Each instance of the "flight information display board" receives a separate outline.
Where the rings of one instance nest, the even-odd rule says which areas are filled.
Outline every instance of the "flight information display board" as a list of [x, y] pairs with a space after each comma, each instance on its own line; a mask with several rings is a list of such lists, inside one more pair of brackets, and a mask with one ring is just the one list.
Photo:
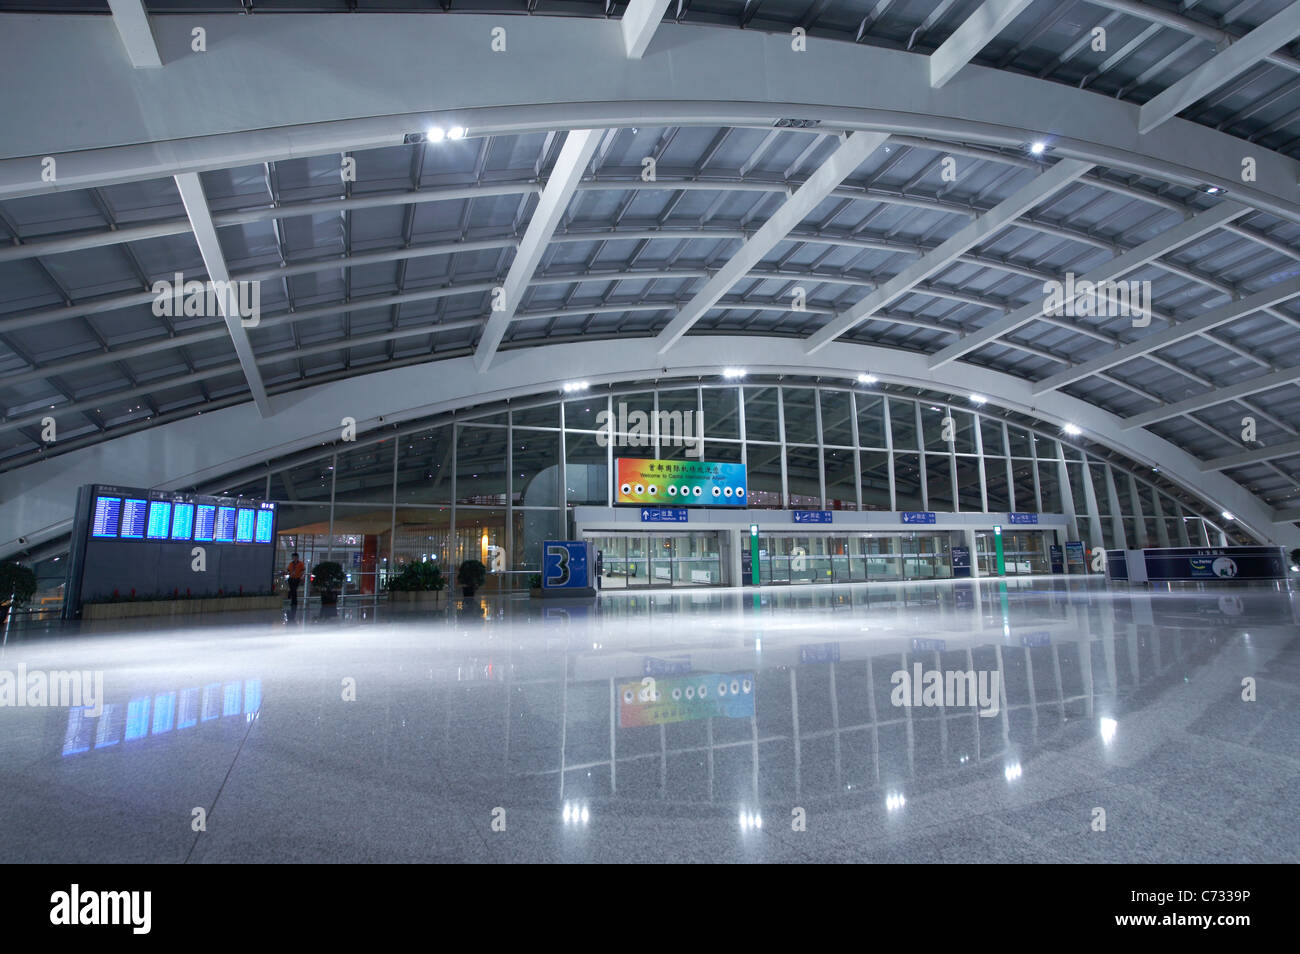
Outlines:
[[215, 536], [215, 543], [231, 543], [235, 542], [236, 518], [236, 508], [232, 506], [218, 506], [216, 513]]
[[255, 517], [256, 511], [240, 507], [237, 512], [235, 539], [235, 543], [253, 543]]
[[211, 542], [214, 538], [216, 505], [197, 505], [196, 512], [193, 540], [200, 542]]
[[[276, 505], [272, 502], [93, 484], [79, 488], [65, 594], [65, 616], [79, 619], [84, 603], [148, 598], [157, 599], [263, 594], [273, 591], [276, 530]], [[196, 545], [205, 550], [200, 560]]]
[[191, 539], [193, 533], [195, 505], [190, 503], [176, 503], [174, 507], [171, 532], [171, 539], [187, 541]]
[[96, 496], [92, 521], [92, 537], [116, 537], [120, 520], [122, 501], [120, 497]]
[[272, 543], [274, 516], [274, 510], [264, 508], [256, 512], [255, 543]]
[[164, 501], [154, 500], [149, 502], [149, 507], [146, 534], [147, 539], [169, 539], [171, 522], [170, 520], [172, 505]]
[[123, 501], [122, 516], [119, 534], [121, 538], [134, 539], [144, 539], [146, 529], [148, 500], [138, 498], [127, 498]]

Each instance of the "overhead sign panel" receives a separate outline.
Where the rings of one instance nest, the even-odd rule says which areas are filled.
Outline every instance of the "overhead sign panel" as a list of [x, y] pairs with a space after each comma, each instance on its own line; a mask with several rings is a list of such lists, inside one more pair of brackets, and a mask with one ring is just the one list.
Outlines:
[[622, 504], [655, 505], [661, 507], [709, 506], [714, 507], [744, 507], [746, 503], [746, 469], [744, 464], [703, 461], [627, 458], [616, 458], [615, 503]]

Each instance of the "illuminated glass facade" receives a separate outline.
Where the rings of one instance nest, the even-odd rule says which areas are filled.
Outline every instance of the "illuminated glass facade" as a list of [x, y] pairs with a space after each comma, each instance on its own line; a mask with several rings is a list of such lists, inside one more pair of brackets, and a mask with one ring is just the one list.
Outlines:
[[1014, 422], [964, 399], [943, 402], [879, 389], [755, 380], [731, 384], [634, 385], [532, 399], [390, 429], [272, 463], [266, 472], [207, 489], [273, 499], [279, 504], [280, 564], [295, 547], [309, 564], [328, 558], [340, 560], [349, 574], [348, 593], [371, 594], [404, 562], [430, 560], [453, 567], [466, 558], [479, 558], [493, 571], [488, 588], [522, 589], [540, 568], [540, 543], [570, 533], [567, 511], [576, 506], [613, 506], [615, 457], [690, 458], [746, 464], [750, 510], [921, 511], [1003, 514], [1016, 511], [1065, 514], [1070, 538], [1105, 548], [1218, 544], [1220, 529], [1204, 510], [1193, 511], [1190, 497], [1086, 452], [1057, 433]]

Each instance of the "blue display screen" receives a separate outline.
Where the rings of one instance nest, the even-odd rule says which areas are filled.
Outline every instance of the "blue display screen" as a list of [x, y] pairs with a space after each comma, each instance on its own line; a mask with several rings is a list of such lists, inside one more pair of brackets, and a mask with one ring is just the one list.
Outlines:
[[219, 506], [217, 509], [215, 531], [215, 542], [227, 543], [234, 542], [236, 527], [236, 508], [229, 506]]
[[271, 543], [273, 526], [274, 511], [270, 510], [258, 510], [256, 516], [255, 542], [260, 543]]
[[96, 496], [94, 514], [92, 524], [92, 537], [116, 537], [120, 519], [122, 502], [121, 498], [114, 497]]
[[144, 499], [126, 498], [123, 503], [122, 516], [119, 534], [120, 538], [140, 539], [144, 538], [147, 525], [148, 502]]
[[256, 511], [250, 509], [240, 508], [237, 512], [235, 542], [240, 543], [253, 543], [255, 516]]
[[171, 532], [171, 540], [190, 540], [193, 534], [194, 524], [194, 504], [176, 503], [174, 507]]
[[146, 536], [150, 539], [168, 539], [170, 527], [171, 504], [163, 501], [150, 501], [149, 505]]
[[193, 540], [201, 542], [208, 542], [214, 540], [216, 506], [210, 505], [198, 505], [196, 511]]

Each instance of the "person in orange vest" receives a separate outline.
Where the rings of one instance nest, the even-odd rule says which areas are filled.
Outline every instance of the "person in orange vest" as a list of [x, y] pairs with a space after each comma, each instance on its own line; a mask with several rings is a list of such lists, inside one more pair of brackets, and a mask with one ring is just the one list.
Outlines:
[[295, 551], [291, 557], [291, 562], [287, 565], [286, 574], [288, 584], [291, 610], [296, 610], [298, 603], [298, 591], [302, 583], [306, 568], [304, 563], [299, 558], [299, 554]]

